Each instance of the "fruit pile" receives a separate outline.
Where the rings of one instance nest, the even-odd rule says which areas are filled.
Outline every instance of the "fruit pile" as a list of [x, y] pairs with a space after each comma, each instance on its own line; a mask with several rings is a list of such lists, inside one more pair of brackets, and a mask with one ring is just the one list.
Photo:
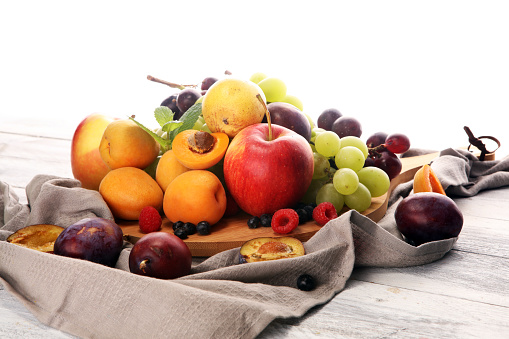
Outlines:
[[[405, 152], [409, 146], [408, 138], [402, 135], [387, 136], [379, 142], [372, 137], [365, 144], [360, 138], [362, 131], [360, 123], [354, 118], [344, 116], [336, 109], [325, 110], [319, 117], [317, 127], [311, 117], [303, 112], [303, 103], [296, 97], [288, 94], [286, 85], [282, 80], [255, 72], [248, 81], [228, 76], [221, 79], [207, 76], [199, 86], [175, 84], [148, 76], [150, 80], [168, 85], [178, 90], [162, 101], [154, 112], [158, 128], [148, 128], [137, 121], [135, 116], [124, 119], [114, 119], [93, 115], [84, 120], [77, 129], [74, 136], [71, 162], [74, 175], [87, 188], [98, 189], [116, 218], [127, 220], [140, 220], [140, 229], [146, 233], [160, 230], [160, 222], [145, 227], [140, 215], [143, 208], [151, 207], [168, 218], [172, 223], [176, 234], [183, 239], [192, 234], [209, 234], [212, 226], [225, 217], [243, 211], [252, 216], [248, 221], [248, 227], [270, 226], [278, 233], [289, 233], [298, 225], [314, 219], [320, 225], [341, 213], [345, 206], [362, 212], [371, 205], [371, 198], [381, 196], [387, 192], [391, 179], [401, 171], [401, 163], [395, 154]], [[313, 209], [324, 202], [334, 205], [335, 213], [328, 213], [318, 221], [314, 216]]]

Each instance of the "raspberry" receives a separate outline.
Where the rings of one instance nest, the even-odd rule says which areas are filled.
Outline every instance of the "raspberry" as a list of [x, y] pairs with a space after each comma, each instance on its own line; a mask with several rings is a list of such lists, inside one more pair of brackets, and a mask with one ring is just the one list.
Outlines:
[[278, 233], [283, 234], [289, 233], [297, 227], [299, 223], [299, 217], [296, 211], [292, 209], [280, 209], [274, 213], [273, 218], [272, 216], [271, 226], [274, 232]]
[[333, 204], [329, 202], [323, 202], [313, 209], [313, 218], [316, 222], [322, 226], [323, 226], [329, 221], [338, 217], [337, 212]]
[[140, 230], [144, 233], [148, 233], [157, 231], [161, 228], [162, 222], [161, 216], [158, 211], [154, 207], [150, 206], [146, 206], [141, 210], [139, 218], [139, 224]]

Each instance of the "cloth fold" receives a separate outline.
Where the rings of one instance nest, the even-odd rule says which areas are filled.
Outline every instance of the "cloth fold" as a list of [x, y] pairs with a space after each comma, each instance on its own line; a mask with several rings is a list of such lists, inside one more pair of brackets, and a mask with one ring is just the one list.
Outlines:
[[[218, 253], [192, 268], [190, 275], [175, 280], [162, 280], [130, 274], [128, 267], [129, 246], [124, 247], [115, 269], [85, 261], [38, 252], [0, 241], [0, 279], [5, 289], [14, 295], [43, 323], [81, 337], [92, 338], [111, 338], [159, 336], [195, 338], [254, 338], [275, 318], [300, 317], [313, 307], [327, 302], [343, 289], [355, 266], [404, 267], [429, 263], [440, 259], [452, 249], [458, 238], [432, 242], [415, 247], [405, 242], [397, 230], [393, 213], [400, 201], [412, 193], [412, 182], [399, 185], [392, 193], [386, 215], [377, 223], [355, 211], [350, 211], [331, 221], [305, 243], [306, 255], [296, 258], [239, 265], [238, 248]], [[81, 188], [76, 180], [46, 176], [37, 176], [26, 186], [28, 205], [22, 205], [7, 183], [0, 182], [0, 240], [5, 240], [13, 231], [33, 223], [53, 223], [64, 227], [85, 217], [96, 216], [114, 219], [99, 193]], [[459, 150], [448, 149], [441, 152], [431, 165], [449, 195], [472, 196], [482, 190], [509, 185], [509, 158], [482, 163], [469, 153]], [[296, 280], [302, 274], [309, 274], [316, 279], [316, 288], [308, 293], [296, 288]]]

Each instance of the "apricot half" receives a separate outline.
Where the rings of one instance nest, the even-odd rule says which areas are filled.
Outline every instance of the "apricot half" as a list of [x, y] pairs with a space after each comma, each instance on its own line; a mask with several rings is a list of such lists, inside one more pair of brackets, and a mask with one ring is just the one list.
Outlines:
[[38, 224], [24, 227], [9, 236], [6, 241], [16, 245], [32, 249], [43, 252], [52, 253], [54, 250], [54, 243], [64, 228], [56, 225], [46, 224]]
[[187, 168], [200, 170], [207, 169], [218, 163], [225, 155], [229, 142], [229, 138], [227, 134], [221, 132], [211, 133], [191, 129], [180, 132], [173, 141], [172, 146], [173, 153], [179, 162]]
[[445, 195], [446, 194], [440, 182], [431, 167], [427, 164], [425, 164], [415, 173], [413, 185], [414, 193], [425, 192], [432, 192], [439, 193]]

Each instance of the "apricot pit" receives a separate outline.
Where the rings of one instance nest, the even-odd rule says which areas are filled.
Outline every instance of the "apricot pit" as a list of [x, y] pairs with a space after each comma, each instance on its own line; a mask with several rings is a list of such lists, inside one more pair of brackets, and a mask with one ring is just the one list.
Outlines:
[[229, 138], [227, 134], [221, 132], [211, 133], [191, 129], [180, 132], [173, 141], [172, 148], [175, 156], [182, 165], [190, 169], [207, 169], [218, 163], [225, 155], [229, 142]]

